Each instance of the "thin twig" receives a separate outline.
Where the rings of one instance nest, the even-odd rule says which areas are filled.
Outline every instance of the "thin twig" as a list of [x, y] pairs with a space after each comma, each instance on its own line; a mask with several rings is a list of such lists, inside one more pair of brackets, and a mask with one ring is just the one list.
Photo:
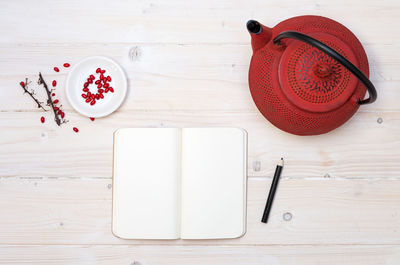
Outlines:
[[55, 121], [58, 126], [60, 126], [62, 122], [59, 117], [55, 109], [55, 107], [52, 99], [51, 92], [48, 87], [42, 76], [40, 72], [39, 73], [39, 77], [38, 84], [42, 84], [44, 87], [46, 91], [48, 98], [47, 102], [48, 104], [53, 110], [55, 117]]
[[35, 101], [38, 106], [38, 108], [42, 108], [44, 111], [48, 111], [42, 106], [42, 102], [41, 102], [36, 98], [34, 96], [34, 90], [30, 91], [27, 89], [28, 85], [30, 82], [28, 82], [28, 78], [26, 78], [24, 84], [20, 83], [21, 87], [24, 89], [24, 93], [26, 93]]

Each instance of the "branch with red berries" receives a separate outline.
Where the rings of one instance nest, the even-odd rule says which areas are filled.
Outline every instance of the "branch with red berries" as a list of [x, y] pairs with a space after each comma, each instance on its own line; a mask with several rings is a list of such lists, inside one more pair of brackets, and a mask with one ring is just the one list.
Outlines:
[[42, 108], [44, 111], [48, 111], [42, 106], [43, 102], [40, 102], [35, 96], [35, 91], [33, 90], [28, 90], [28, 85], [32, 82], [28, 81], [28, 78], [25, 78], [25, 82], [20, 82], [20, 86], [23, 88], [24, 92], [25, 93], [26, 93], [34, 100], [38, 107], [38, 108]]
[[58, 126], [59, 126], [64, 123], [68, 122], [68, 120], [64, 119], [65, 114], [61, 109], [62, 106], [57, 107], [55, 104], [59, 103], [58, 99], [57, 99], [53, 101], [52, 96], [53, 89], [49, 89], [47, 85], [40, 72], [39, 73], [38, 85], [43, 85], [46, 91], [48, 99], [47, 100], [47, 105], [51, 107], [53, 110], [55, 117], [55, 121]]

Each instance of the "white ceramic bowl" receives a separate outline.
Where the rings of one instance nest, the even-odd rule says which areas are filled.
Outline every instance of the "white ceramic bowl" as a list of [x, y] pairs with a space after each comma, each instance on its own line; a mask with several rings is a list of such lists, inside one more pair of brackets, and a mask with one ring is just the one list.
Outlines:
[[[106, 57], [98, 56], [89, 57], [82, 60], [72, 67], [68, 75], [66, 83], [66, 94], [69, 101], [73, 108], [82, 115], [89, 117], [103, 117], [108, 115], [115, 111], [122, 103], [127, 93], [127, 80], [125, 74], [120, 66], [114, 61]], [[82, 92], [83, 86], [87, 79], [92, 73], [97, 81], [99, 74], [96, 74], [96, 69], [100, 67], [102, 70], [106, 70], [105, 75], [109, 75], [112, 79], [109, 85], [114, 88], [114, 93], [109, 92], [107, 93], [103, 93], [105, 99], [96, 100], [96, 104], [92, 105], [86, 103], [84, 98], [82, 98], [83, 90]], [[94, 83], [89, 85], [89, 91], [93, 93], [97, 93], [97, 87]]]

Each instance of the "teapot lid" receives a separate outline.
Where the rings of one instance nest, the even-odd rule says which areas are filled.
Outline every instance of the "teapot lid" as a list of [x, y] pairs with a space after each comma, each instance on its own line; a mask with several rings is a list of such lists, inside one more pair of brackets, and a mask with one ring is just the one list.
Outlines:
[[[296, 40], [289, 40], [280, 60], [278, 74], [282, 90], [290, 102], [302, 109], [312, 112], [325, 112], [333, 110], [341, 106], [347, 102], [356, 89], [359, 80], [343, 66], [330, 56], [306, 43]], [[358, 67], [359, 63], [356, 58], [355, 54], [349, 46], [337, 37], [327, 33], [319, 32], [306, 34], [317, 39], [331, 47], [341, 54]]]

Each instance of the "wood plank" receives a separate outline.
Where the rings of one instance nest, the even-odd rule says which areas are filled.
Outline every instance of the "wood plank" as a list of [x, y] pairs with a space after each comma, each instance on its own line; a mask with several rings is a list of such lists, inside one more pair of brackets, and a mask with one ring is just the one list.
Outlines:
[[[40, 2], [22, 1], [0, 1], [0, 89], [2, 93], [0, 100], [0, 209], [0, 264], [129, 264], [134, 265], [167, 264], [352, 264], [397, 264], [400, 259], [400, 149], [399, 64], [400, 60], [399, 1], [293, 0], [267, 1], [204, 1], [152, 0], [122, 1], [90, 0], [84, 1], [64, 0]], [[116, 128], [135, 126], [167, 127], [174, 126], [239, 126], [249, 131], [248, 233], [238, 240], [170, 241], [121, 240], [111, 235], [111, 185], [112, 133]], [[248, 91], [247, 72], [251, 54], [250, 39], [245, 27], [247, 19], [256, 19], [270, 27], [285, 19], [302, 14], [317, 14], [333, 18], [350, 28], [364, 45], [370, 62], [371, 78], [378, 90], [377, 103], [362, 108], [346, 125], [324, 136], [298, 137], [281, 132], [266, 121], [257, 111]], [[51, 68], [67, 61], [73, 64], [89, 55], [106, 55], [116, 60], [128, 74], [130, 91], [127, 99], [119, 111], [109, 117], [92, 122], [74, 112], [64, 96], [66, 69], [55, 75]], [[23, 95], [18, 83], [26, 76], [31, 77], [42, 71], [48, 81], [58, 80], [57, 95], [65, 107], [69, 123], [60, 128], [55, 125], [50, 113], [40, 113], [29, 98]], [[283, 155], [286, 164], [272, 211], [268, 225], [259, 223], [276, 162]], [[80, 129], [78, 135], [72, 131], [73, 125]], [[42, 115], [46, 117], [45, 125], [39, 121]]]
[[[61, 73], [55, 73], [52, 67], [61, 65], [67, 61], [74, 64], [86, 56], [102, 54], [110, 56], [120, 64], [126, 72], [129, 80], [129, 90], [128, 97], [120, 110], [256, 110], [255, 106], [251, 98], [247, 81], [248, 69], [251, 56], [251, 48], [248, 40], [247, 44], [234, 45], [230, 44], [211, 44], [207, 45], [191, 44], [187, 45], [169, 44], [140, 44], [136, 43], [118, 44], [23, 44], [19, 45], [9, 44], [0, 44], [0, 53], [4, 55], [0, 59], [0, 86], [4, 95], [0, 98], [0, 110], [36, 110], [36, 106], [32, 99], [23, 94], [19, 84], [26, 76], [35, 81], [40, 70], [49, 84], [54, 78], [57, 82], [56, 93], [66, 109], [72, 110], [65, 96], [65, 85], [68, 69], [61, 68]], [[366, 44], [366, 49], [370, 59], [371, 71], [371, 79], [375, 84], [378, 91], [378, 100], [373, 104], [361, 107], [361, 111], [399, 111], [400, 95], [397, 88], [400, 84], [400, 71], [396, 70], [400, 67], [399, 45]], [[31, 88], [37, 88], [38, 98], [45, 99], [44, 89], [33, 84]]]
[[[24, 178], [11, 177], [0, 179], [0, 208], [2, 215], [0, 222], [0, 244], [87, 244], [91, 245], [104, 244], [120, 244], [145, 245], [149, 244], [176, 245], [243, 245], [266, 244], [270, 245], [291, 244], [400, 244], [400, 224], [399, 198], [400, 180], [366, 180], [329, 178], [313, 179], [294, 179], [282, 177], [268, 224], [264, 224], [260, 221], [271, 179], [250, 178], [248, 182], [248, 205], [247, 232], [245, 236], [239, 239], [227, 240], [180, 240], [164, 241], [142, 240], [121, 240], [111, 235], [111, 179], [73, 178]], [[286, 213], [290, 213], [291, 219], [285, 221], [283, 217]]]
[[133, 3], [120, 0], [113, 1], [111, 6], [107, 0], [73, 1], [52, 1], [41, 4], [32, 5], [28, 0], [22, 1], [2, 2], [0, 6], [0, 24], [9, 26], [0, 28], [1, 42], [6, 43], [24, 42], [39, 43], [110, 42], [169, 42], [180, 43], [189, 42], [214, 43], [239, 42], [248, 41], [248, 35], [244, 25], [248, 19], [258, 19], [267, 25], [272, 26], [287, 18], [300, 15], [317, 14], [330, 17], [344, 24], [357, 34], [363, 42], [391, 43], [400, 41], [398, 26], [399, 1], [393, 0], [381, 1], [367, 0], [362, 2], [341, 0], [329, 1], [301, 0], [261, 1], [254, 0], [246, 1], [184, 1], [140, 0]]
[[97, 246], [72, 246], [58, 245], [54, 246], [44, 245], [40, 246], [0, 246], [0, 263], [10, 265], [15, 264], [44, 265], [49, 264], [68, 265], [72, 264], [77, 265], [97, 265], [114, 264], [149, 265], [153, 264], [164, 265], [196, 265], [203, 264], [226, 265], [240, 265], [245, 264], [249, 265], [266, 264], [307, 265], [321, 264], [332, 265], [340, 264], [345, 265], [361, 264], [365, 265], [388, 264], [396, 264], [400, 258], [400, 249], [399, 245], [380, 246], [376, 245], [368, 246], [248, 246], [200, 246], [186, 246], [182, 247], [170, 246], [115, 246], [111, 245]]
[[[46, 113], [46, 123], [42, 124], [39, 119], [44, 113], [16, 112], [0, 112], [0, 130], [2, 131], [0, 155], [0, 176], [35, 176], [111, 178], [112, 156], [112, 134], [117, 128], [128, 127], [183, 127], [228, 126], [242, 127], [248, 131], [249, 151], [248, 176], [272, 176], [276, 161], [283, 156], [286, 162], [285, 176], [296, 178], [307, 177], [322, 177], [327, 174], [333, 177], [360, 178], [399, 178], [400, 166], [400, 116], [400, 112], [372, 113], [358, 113], [345, 125], [328, 134], [317, 136], [301, 137], [285, 133], [274, 127], [257, 112], [220, 112], [216, 111], [204, 112], [176, 111], [118, 111], [109, 118], [98, 119], [93, 122], [87, 118], [73, 113], [67, 113], [66, 117], [70, 122], [59, 127], [55, 124], [51, 113]], [[80, 129], [80, 133], [74, 133], [71, 128], [75, 126]], [[376, 122], [381, 117], [382, 123]]]

